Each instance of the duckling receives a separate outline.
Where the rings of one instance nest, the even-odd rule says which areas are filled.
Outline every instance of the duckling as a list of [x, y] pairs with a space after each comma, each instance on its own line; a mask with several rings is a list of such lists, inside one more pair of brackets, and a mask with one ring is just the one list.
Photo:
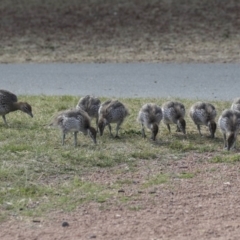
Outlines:
[[26, 113], [32, 117], [33, 117], [32, 110], [31, 106], [26, 102], [18, 102], [17, 96], [9, 91], [0, 89], [0, 114], [2, 117], [5, 124], [8, 125], [6, 119], [5, 115], [9, 113], [17, 110], [21, 110], [21, 111]]
[[87, 96], [80, 98], [80, 99], [76, 107], [77, 109], [81, 109], [88, 113], [88, 114], [90, 117], [91, 118], [96, 118], [96, 125], [98, 129], [98, 111], [101, 104], [101, 101], [97, 98], [89, 95], [85, 95]]
[[236, 98], [236, 100], [235, 98], [231, 106], [231, 110], [240, 111], [240, 98]]
[[224, 110], [219, 118], [218, 123], [218, 124], [223, 135], [224, 143], [224, 149], [225, 147], [228, 151], [235, 146], [235, 144], [239, 130], [240, 130], [240, 112], [227, 109], [225, 110]]
[[215, 108], [212, 104], [203, 102], [198, 102], [191, 106], [189, 114], [195, 124], [196, 124], [200, 135], [202, 136], [201, 132], [200, 125], [204, 125], [208, 126], [211, 136], [211, 138], [214, 138], [215, 133], [217, 126], [215, 120], [217, 113]]
[[129, 113], [126, 107], [122, 103], [117, 100], [107, 100], [106, 102], [102, 103], [99, 109], [99, 117], [98, 126], [100, 134], [100, 136], [102, 136], [104, 131], [105, 126], [109, 125], [108, 126], [111, 135], [112, 137], [111, 127], [110, 123], [117, 123], [116, 129], [116, 133], [115, 137], [119, 137], [118, 134], [119, 129], [125, 118]]
[[153, 103], [148, 103], [144, 105], [143, 105], [139, 112], [137, 120], [142, 126], [142, 135], [145, 139], [146, 135], [145, 132], [144, 127], [146, 127], [152, 131], [152, 134], [151, 139], [155, 141], [156, 139], [156, 135], [158, 134], [160, 121], [162, 120], [162, 111], [161, 107]]
[[162, 105], [163, 121], [167, 126], [170, 133], [171, 132], [170, 125], [171, 124], [177, 124], [177, 129], [178, 133], [180, 131], [186, 134], [186, 123], [184, 119], [185, 113], [185, 108], [183, 104], [179, 102], [178, 102], [171, 101], [167, 102]]
[[69, 109], [58, 113], [54, 120], [50, 125], [51, 126], [56, 126], [60, 128], [62, 132], [62, 145], [64, 145], [65, 137], [68, 132], [74, 132], [74, 142], [75, 148], [77, 145], [77, 134], [79, 131], [86, 135], [88, 134], [95, 144], [97, 142], [96, 139], [96, 130], [92, 127], [91, 126], [90, 122], [90, 118], [86, 112], [80, 109]]

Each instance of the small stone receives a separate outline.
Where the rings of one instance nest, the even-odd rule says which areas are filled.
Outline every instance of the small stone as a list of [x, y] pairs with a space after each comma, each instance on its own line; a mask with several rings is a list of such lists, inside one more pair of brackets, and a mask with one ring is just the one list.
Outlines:
[[126, 192], [122, 189], [118, 190], [118, 193], [122, 193]]
[[149, 194], [155, 194], [157, 192], [154, 190], [150, 191], [149, 190]]
[[63, 222], [62, 225], [62, 227], [69, 227], [69, 223], [67, 222]]
[[40, 223], [42, 221], [35, 219], [31, 221], [35, 223]]
[[224, 182], [224, 185], [231, 185], [230, 182]]
[[93, 235], [89, 237], [92, 238], [90, 239], [98, 237], [95, 235]]

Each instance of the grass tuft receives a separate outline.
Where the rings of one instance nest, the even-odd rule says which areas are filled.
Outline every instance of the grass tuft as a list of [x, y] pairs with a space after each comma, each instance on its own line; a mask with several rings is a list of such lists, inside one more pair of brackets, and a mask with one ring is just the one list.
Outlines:
[[216, 163], [235, 163], [240, 161], [240, 155], [238, 154], [236, 154], [232, 155], [229, 154], [225, 155], [220, 155], [216, 156], [211, 159], [211, 162]]
[[193, 173], [185, 172], [181, 172], [183, 173], [178, 174], [178, 178], [183, 179], [189, 179], [194, 177], [196, 175]]
[[162, 174], [162, 173], [157, 175], [153, 177], [152, 177], [147, 181], [143, 184], [144, 189], [145, 188], [161, 184], [166, 183], [169, 181], [169, 175], [167, 174]]

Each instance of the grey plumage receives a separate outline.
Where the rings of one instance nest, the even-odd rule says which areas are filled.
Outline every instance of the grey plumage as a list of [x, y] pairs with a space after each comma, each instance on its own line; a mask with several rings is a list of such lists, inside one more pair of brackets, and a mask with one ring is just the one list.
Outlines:
[[155, 140], [156, 138], [157, 133], [158, 135], [160, 121], [162, 120], [162, 111], [161, 107], [153, 103], [148, 103], [144, 105], [143, 105], [139, 112], [137, 120], [142, 126], [142, 135], [145, 139], [146, 136], [144, 128], [145, 127], [151, 130], [152, 134], [151, 139]]
[[111, 127], [110, 123], [115, 123], [117, 124], [116, 129], [116, 133], [115, 137], [118, 137], [118, 133], [119, 129], [125, 118], [129, 113], [127, 109], [122, 103], [117, 100], [109, 100], [103, 103], [102, 103], [99, 109], [99, 119], [98, 126], [100, 133], [100, 137], [103, 134], [105, 126], [108, 126], [109, 128], [110, 133], [112, 136]]
[[80, 98], [80, 99], [76, 107], [77, 109], [81, 109], [88, 113], [88, 114], [90, 117], [91, 118], [96, 118], [96, 126], [98, 126], [98, 111], [101, 104], [101, 101], [97, 98], [89, 95], [85, 95], [87, 96]]
[[5, 124], [8, 125], [6, 119], [5, 115], [9, 113], [14, 111], [19, 110], [26, 113], [32, 117], [33, 117], [32, 110], [31, 106], [26, 102], [18, 102], [17, 96], [14, 94], [6, 90], [0, 90], [0, 115], [1, 115], [3, 119]]
[[231, 110], [240, 111], [240, 98], [235, 98], [231, 106]]
[[217, 125], [216, 124], [215, 120], [217, 113], [216, 109], [215, 108], [212, 104], [203, 102], [198, 102], [191, 106], [189, 114], [195, 124], [196, 124], [200, 135], [202, 136], [201, 132], [200, 125], [204, 125], [208, 126], [210, 133], [212, 138], [214, 138], [215, 133]]
[[186, 134], [186, 123], [184, 118], [185, 116], [185, 108], [183, 104], [179, 102], [178, 102], [171, 101], [167, 102], [162, 105], [163, 121], [167, 126], [170, 133], [171, 132], [170, 125], [171, 124], [176, 124], [177, 126], [177, 131], [180, 131]]
[[89, 135], [95, 144], [96, 142], [96, 131], [92, 126], [91, 128], [90, 118], [86, 112], [80, 109], [72, 109], [64, 111], [63, 111], [57, 114], [53, 121], [50, 125], [52, 126], [56, 126], [60, 128], [62, 132], [62, 145], [64, 145], [64, 143], [65, 137], [68, 132], [74, 132], [74, 145], [77, 146], [77, 132], [81, 132], [85, 135]]
[[240, 130], [240, 112], [227, 109], [228, 110], [224, 110], [219, 118], [218, 123], [220, 129], [223, 135], [224, 141], [224, 148], [228, 148], [226, 149], [229, 150], [235, 146], [235, 144], [239, 130]]

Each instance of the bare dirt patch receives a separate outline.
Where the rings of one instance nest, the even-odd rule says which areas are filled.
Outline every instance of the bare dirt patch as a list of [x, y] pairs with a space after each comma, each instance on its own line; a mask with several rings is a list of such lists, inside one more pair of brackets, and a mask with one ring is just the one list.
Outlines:
[[[105, 203], [91, 203], [82, 205], [75, 211], [70, 213], [58, 212], [51, 212], [47, 218], [23, 219], [15, 219], [1, 224], [0, 238], [5, 240], [12, 239], [89, 239], [93, 238], [100, 239], [225, 239], [238, 239], [240, 232], [239, 219], [240, 215], [239, 198], [239, 168], [237, 164], [215, 163], [208, 162], [213, 157], [213, 153], [197, 154], [191, 153], [180, 160], [170, 160], [164, 164], [158, 161], [139, 160], [137, 171], [133, 172], [127, 172], [123, 175], [114, 174], [114, 169], [103, 169], [85, 178], [94, 182], [103, 182], [110, 185], [119, 180], [126, 179], [136, 184], [127, 184], [115, 194], [122, 195], [123, 199], [129, 198], [129, 201], [121, 201], [117, 198]], [[169, 182], [142, 189], [140, 185], [149, 177], [160, 173], [168, 173], [171, 177]], [[194, 176], [179, 177], [190, 171]], [[69, 227], [62, 227], [63, 222], [67, 222]], [[125, 168], [124, 165], [117, 168]]]

